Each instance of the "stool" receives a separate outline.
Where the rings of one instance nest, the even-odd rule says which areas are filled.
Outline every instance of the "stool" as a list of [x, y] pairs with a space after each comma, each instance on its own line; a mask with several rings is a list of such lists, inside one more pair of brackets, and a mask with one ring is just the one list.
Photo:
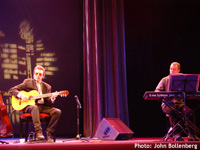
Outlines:
[[[29, 113], [23, 113], [20, 117], [20, 139], [22, 138], [23, 132], [23, 124], [25, 124], [25, 142], [27, 142], [28, 136], [28, 129], [29, 123], [33, 123], [32, 119], [32, 115]], [[40, 122], [46, 124], [46, 129], [49, 123], [51, 118], [48, 114], [40, 113]], [[54, 137], [54, 143], [55, 141], [55, 135]]]

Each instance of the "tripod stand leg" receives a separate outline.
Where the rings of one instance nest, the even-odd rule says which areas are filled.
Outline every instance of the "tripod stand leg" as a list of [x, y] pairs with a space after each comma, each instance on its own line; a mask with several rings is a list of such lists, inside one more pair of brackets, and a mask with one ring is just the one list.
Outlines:
[[172, 132], [172, 127], [169, 128], [171, 129], [169, 129], [167, 134], [160, 140], [163, 141], [167, 141], [170, 136], [172, 135], [171, 130]]
[[171, 138], [171, 136], [179, 127], [184, 130], [184, 131], [185, 133], [185, 129], [183, 129], [183, 128], [180, 123], [183, 122], [181, 120], [177, 123], [175, 123], [177, 124], [173, 126], [175, 127], [170, 127], [170, 129], [169, 129], [167, 134], [160, 140], [163, 141], [167, 141], [170, 136]]
[[179, 127], [183, 130], [181, 131], [185, 131], [184, 132], [188, 137], [188, 134], [184, 128], [182, 128], [184, 127], [179, 124]]
[[9, 144], [9, 143], [4, 141], [0, 141], [1, 144]]

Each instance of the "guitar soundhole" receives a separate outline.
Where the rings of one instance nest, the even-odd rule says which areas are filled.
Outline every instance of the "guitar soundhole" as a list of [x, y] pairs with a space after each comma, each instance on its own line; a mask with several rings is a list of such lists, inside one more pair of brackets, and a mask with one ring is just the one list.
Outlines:
[[30, 101], [33, 97], [34, 96], [29, 96], [28, 98]]

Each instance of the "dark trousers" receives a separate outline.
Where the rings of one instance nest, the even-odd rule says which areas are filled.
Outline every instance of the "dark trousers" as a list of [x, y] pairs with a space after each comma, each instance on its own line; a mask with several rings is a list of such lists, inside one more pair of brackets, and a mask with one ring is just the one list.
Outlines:
[[57, 108], [53, 107], [46, 106], [42, 105], [31, 105], [27, 106], [24, 110], [25, 113], [30, 113], [32, 114], [32, 118], [35, 130], [37, 133], [37, 131], [41, 131], [42, 129], [41, 125], [40, 118], [39, 114], [41, 113], [45, 113], [51, 116], [51, 119], [47, 128], [46, 131], [53, 133], [54, 133], [59, 119], [61, 114], [61, 110]]

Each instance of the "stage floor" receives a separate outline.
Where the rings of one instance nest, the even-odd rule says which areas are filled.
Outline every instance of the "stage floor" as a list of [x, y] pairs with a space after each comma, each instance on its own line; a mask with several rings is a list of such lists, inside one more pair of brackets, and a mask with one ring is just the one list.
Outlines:
[[94, 139], [84, 139], [80, 140], [64, 138], [57, 138], [56, 142], [54, 143], [38, 142], [28, 142], [26, 143], [22, 141], [21, 140], [21, 143], [19, 138], [12, 138], [14, 139], [8, 138], [0, 138], [1, 142], [6, 142], [5, 144], [1, 144], [0, 146], [0, 150], [33, 150], [31, 149], [38, 150], [46, 150], [44, 149], [53, 150], [59, 149], [64, 150], [108, 150], [122, 150], [143, 149], [188, 149], [200, 149], [200, 142], [198, 141], [187, 141], [187, 138], [184, 138], [185, 141], [173, 142], [175, 141], [161, 141], [162, 138], [152, 137], [148, 137], [150, 138], [134, 138], [127, 140], [122, 140], [106, 141]]

